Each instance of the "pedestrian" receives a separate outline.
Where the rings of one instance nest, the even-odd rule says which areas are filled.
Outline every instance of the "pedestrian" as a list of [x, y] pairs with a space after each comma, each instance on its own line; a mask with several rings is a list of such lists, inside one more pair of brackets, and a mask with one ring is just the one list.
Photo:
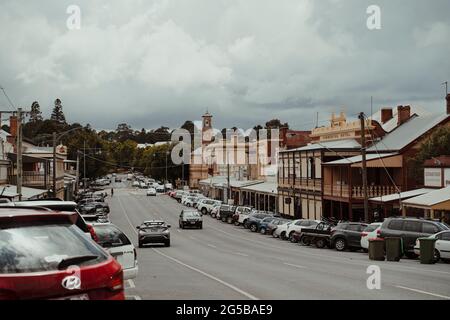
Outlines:
[[112, 189], [111, 187], [111, 197], [113, 197], [114, 191], [113, 187]]

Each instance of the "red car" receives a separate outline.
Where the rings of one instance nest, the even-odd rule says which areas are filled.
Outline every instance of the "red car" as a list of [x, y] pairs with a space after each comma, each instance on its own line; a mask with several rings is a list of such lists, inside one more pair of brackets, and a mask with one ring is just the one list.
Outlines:
[[124, 293], [123, 272], [120, 264], [97, 244], [88, 237], [75, 225], [77, 217], [75, 213], [56, 212], [51, 210], [14, 207], [7, 208], [3, 206], [0, 210], [0, 300], [39, 299], [90, 300], [124, 300]]

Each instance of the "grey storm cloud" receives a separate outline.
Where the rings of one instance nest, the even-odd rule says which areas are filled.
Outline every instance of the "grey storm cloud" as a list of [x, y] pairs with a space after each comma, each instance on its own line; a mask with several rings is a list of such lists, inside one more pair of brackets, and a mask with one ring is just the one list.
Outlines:
[[[374, 97], [375, 108], [400, 104], [420, 105], [432, 111], [443, 109], [444, 88], [440, 84], [449, 78], [450, 26], [448, 15], [450, 4], [448, 0], [421, 1], [379, 0], [372, 1], [352, 0], [262, 0], [168, 0], [154, 1], [134, 0], [22, 1], [2, 0], [0, 4], [0, 82], [17, 105], [27, 108], [37, 99], [46, 115], [50, 113], [55, 97], [61, 98], [67, 120], [90, 124], [97, 128], [114, 129], [119, 122], [127, 122], [135, 128], [153, 128], [162, 125], [178, 127], [186, 120], [198, 120], [207, 108], [213, 115], [217, 128], [236, 126], [246, 129], [276, 117], [298, 129], [311, 128], [319, 111], [320, 122], [328, 120], [330, 112], [344, 110], [350, 115], [370, 110], [370, 96]], [[370, 30], [366, 27], [367, 7], [373, 3], [381, 8], [381, 30]], [[77, 5], [81, 10], [81, 30], [69, 30], [66, 25], [68, 5]], [[0, 105], [3, 109], [7, 104], [5, 97], [0, 97]]]

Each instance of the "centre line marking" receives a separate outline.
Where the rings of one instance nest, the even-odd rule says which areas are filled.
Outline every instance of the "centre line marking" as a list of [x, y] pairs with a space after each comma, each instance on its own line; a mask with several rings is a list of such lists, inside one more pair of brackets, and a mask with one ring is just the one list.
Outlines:
[[212, 248], [217, 248], [217, 246], [210, 244], [208, 244], [206, 245]]
[[241, 256], [248, 257], [248, 255], [240, 252], [233, 252], [233, 254]]
[[[167, 255], [158, 250], [159, 249], [152, 248], [153, 251], [175, 262], [207, 277], [219, 283], [252, 300], [259, 300], [258, 298], [247, 292], [231, 284], [212, 275], [194, 267], [187, 264], [177, 259]], [[135, 230], [121, 201], [118, 197], [119, 203], [126, 218], [129, 224], [136, 234], [139, 233]]]
[[438, 294], [433, 293], [420, 290], [406, 287], [402, 286], [394, 286], [402, 289], [411, 291], [424, 294], [433, 296], [445, 299], [450, 300], [450, 297]]

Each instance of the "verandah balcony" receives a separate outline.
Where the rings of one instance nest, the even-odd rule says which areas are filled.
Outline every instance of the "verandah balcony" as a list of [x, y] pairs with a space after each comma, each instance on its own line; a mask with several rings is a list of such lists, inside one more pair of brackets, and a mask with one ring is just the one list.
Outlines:
[[[352, 186], [351, 191], [349, 185], [324, 185], [324, 196], [327, 196], [339, 198], [350, 198], [360, 200], [364, 198], [364, 191], [363, 186], [359, 185], [355, 186]], [[377, 197], [395, 193], [402, 189], [400, 185], [396, 187], [392, 185], [369, 185], [367, 188], [368, 198]]]

